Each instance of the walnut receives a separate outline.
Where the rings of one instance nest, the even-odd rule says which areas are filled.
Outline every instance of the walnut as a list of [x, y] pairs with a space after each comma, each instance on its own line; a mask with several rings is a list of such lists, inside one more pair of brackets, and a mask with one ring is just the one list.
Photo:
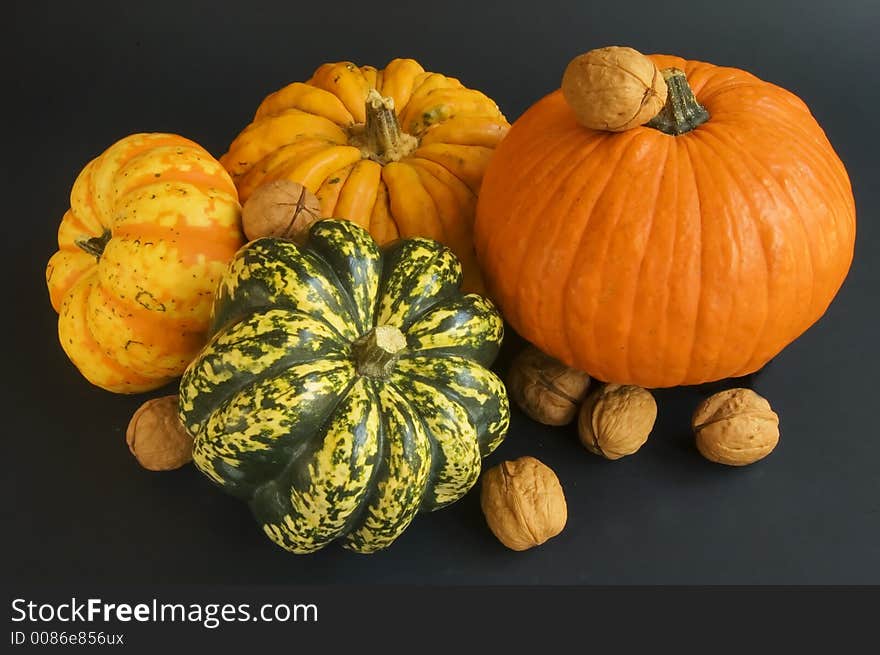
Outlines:
[[567, 521], [567, 508], [563, 490], [555, 473], [548, 467], [533, 457], [522, 457], [513, 461], [506, 461], [486, 471], [482, 477], [480, 503], [489, 528], [504, 545], [515, 551], [522, 551], [542, 544], [562, 531]]
[[193, 440], [184, 427], [178, 416], [178, 396], [173, 395], [148, 400], [133, 415], [126, 432], [126, 441], [132, 453], [144, 468], [156, 471], [172, 470], [181, 467], [192, 460]]
[[252, 193], [242, 208], [242, 224], [246, 237], [250, 240], [268, 236], [289, 239], [299, 244], [305, 243], [311, 225], [322, 218], [320, 202], [316, 196], [301, 184], [285, 179], [280, 179], [261, 185]]
[[577, 414], [578, 407], [589, 389], [590, 377], [585, 373], [568, 367], [533, 346], [528, 346], [513, 360], [508, 376], [507, 385], [511, 397], [524, 413], [540, 423], [557, 426], [569, 424]]
[[562, 79], [562, 93], [580, 123], [589, 128], [598, 130], [623, 131], [642, 125], [657, 115], [663, 107], [667, 98], [667, 85], [661, 72], [649, 58], [629, 47], [612, 46], [593, 50], [576, 57], [568, 64]]
[[581, 407], [578, 424], [580, 440], [587, 449], [610, 460], [615, 460], [634, 453], [644, 444], [653, 428], [657, 414], [657, 405], [651, 393], [644, 388], [628, 385], [607, 384], [588, 398]]
[[734, 388], [717, 393], [704, 400], [698, 407], [692, 419], [697, 448], [704, 457], [714, 462], [734, 466], [748, 465], [765, 457], [775, 448], [779, 439], [779, 418], [769, 405], [768, 401], [750, 389]]

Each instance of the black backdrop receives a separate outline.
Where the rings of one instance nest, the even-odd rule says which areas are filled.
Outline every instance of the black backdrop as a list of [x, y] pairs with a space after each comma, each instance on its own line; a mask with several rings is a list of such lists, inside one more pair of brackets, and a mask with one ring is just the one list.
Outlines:
[[[877, 334], [880, 243], [876, 116], [880, 95], [875, 79], [880, 5], [874, 0], [691, 2], [458, 2], [419, 3], [367, 2], [18, 2], [7, 3], [2, 32], [4, 194], [4, 343], [2, 505], [3, 577], [10, 582], [221, 583], [403, 582], [408, 583], [880, 583], [880, 442], [877, 425]], [[542, 548], [516, 555], [497, 543], [483, 523], [476, 492], [445, 511], [419, 518], [389, 551], [366, 558], [333, 546], [308, 558], [289, 555], [270, 544], [252, 522], [245, 506], [213, 489], [192, 467], [162, 475], [143, 471], [128, 453], [123, 436], [129, 416], [145, 397], [113, 396], [85, 383], [60, 350], [42, 275], [72, 183], [81, 166], [118, 138], [137, 131], [172, 131], [191, 137], [219, 156], [265, 94], [291, 81], [305, 79], [321, 62], [346, 59], [381, 66], [394, 56], [411, 56], [491, 95], [511, 120], [557, 84], [566, 61], [578, 52], [611, 43], [742, 67], [801, 95], [823, 125], [851, 174], [860, 220], [855, 262], [846, 284], [824, 319], [750, 382], [769, 399], [782, 417], [782, 443], [766, 461], [743, 469], [729, 469], [704, 462], [693, 447], [688, 427], [691, 410], [704, 395], [724, 385], [657, 392], [660, 414], [653, 437], [637, 456], [611, 464], [583, 451], [572, 428], [544, 428], [515, 413], [508, 439], [488, 463], [531, 453], [556, 470], [567, 493], [570, 515], [565, 533]], [[510, 334], [498, 367], [502, 371], [521, 342]]]

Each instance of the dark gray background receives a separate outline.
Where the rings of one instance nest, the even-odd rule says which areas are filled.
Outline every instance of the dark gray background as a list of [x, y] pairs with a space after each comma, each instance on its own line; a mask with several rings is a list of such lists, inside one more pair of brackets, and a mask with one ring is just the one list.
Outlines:
[[[878, 358], [878, 157], [877, 116], [880, 100], [876, 75], [880, 5], [874, 0], [811, 2], [529, 2], [346, 2], [17, 2], [7, 3], [2, 38], [5, 270], [2, 514], [4, 578], [11, 582], [128, 582], [305, 583], [350, 582], [472, 583], [880, 583], [880, 448], [877, 393]], [[657, 392], [660, 414], [652, 439], [636, 456], [612, 464], [583, 451], [572, 428], [544, 428], [515, 413], [508, 439], [488, 463], [531, 453], [555, 469], [566, 491], [570, 515], [565, 533], [541, 548], [516, 555], [498, 544], [483, 523], [476, 492], [445, 511], [419, 518], [389, 551], [365, 558], [333, 546], [309, 557], [294, 557], [271, 545], [252, 522], [246, 507], [216, 490], [191, 467], [162, 475], [141, 470], [127, 451], [123, 435], [129, 416], [145, 397], [114, 396], [86, 384], [59, 348], [43, 276], [72, 182], [83, 165], [115, 140], [136, 131], [169, 131], [187, 135], [219, 156], [249, 118], [263, 96], [289, 82], [306, 79], [321, 62], [346, 59], [381, 66], [395, 56], [411, 56], [492, 96], [511, 120], [556, 85], [567, 61], [578, 52], [615, 43], [745, 68], [802, 96], [817, 116], [851, 173], [859, 219], [855, 262], [846, 284], [824, 319], [750, 382], [781, 414], [783, 440], [768, 460], [744, 469], [727, 469], [704, 461], [692, 446], [688, 418], [701, 397], [730, 383]], [[498, 368], [503, 371], [520, 340], [510, 334]]]

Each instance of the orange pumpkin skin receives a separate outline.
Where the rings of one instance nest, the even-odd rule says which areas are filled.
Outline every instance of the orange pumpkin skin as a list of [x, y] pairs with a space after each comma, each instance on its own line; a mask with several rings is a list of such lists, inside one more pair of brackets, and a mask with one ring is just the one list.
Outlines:
[[852, 262], [855, 234], [855, 208], [848, 175], [823, 132], [802, 101], [789, 92], [741, 70], [655, 54], [657, 66], [683, 68], [698, 100], [710, 113], [709, 121], [678, 137], [644, 126], [620, 133], [594, 131], [580, 126], [558, 90], [542, 99], [513, 124], [486, 171], [477, 208], [474, 245], [490, 291], [514, 329], [545, 352], [604, 381], [658, 388], [699, 383], [755, 372], [823, 315], [842, 283]]
[[59, 312], [59, 339], [64, 350], [86, 379], [98, 386], [112, 392], [133, 393], [156, 389], [180, 375], [205, 342], [215, 287], [227, 264], [242, 243], [240, 209], [234, 185], [223, 167], [199, 145], [175, 134], [135, 134], [118, 141], [82, 169], [71, 190], [71, 206], [62, 219], [58, 234], [59, 249], [48, 262], [46, 277], [52, 307]]

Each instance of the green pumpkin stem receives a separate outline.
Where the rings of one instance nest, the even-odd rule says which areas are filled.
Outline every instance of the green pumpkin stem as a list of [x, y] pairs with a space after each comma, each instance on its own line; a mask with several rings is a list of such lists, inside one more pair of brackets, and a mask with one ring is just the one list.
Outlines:
[[684, 72], [676, 68], [666, 68], [661, 71], [666, 82], [668, 91], [666, 103], [657, 116], [650, 120], [646, 125], [670, 135], [676, 136], [689, 132], [708, 120], [710, 116], [707, 110], [697, 101]]
[[110, 229], [105, 229], [101, 236], [97, 237], [93, 237], [86, 239], [79, 239], [75, 241], [75, 244], [84, 251], [99, 260], [107, 244], [110, 240], [112, 236]]
[[377, 326], [352, 343], [352, 355], [357, 371], [361, 375], [372, 377], [385, 377], [390, 371], [392, 366], [406, 346], [406, 338], [398, 328], [391, 326]]
[[375, 89], [370, 89], [366, 99], [365, 112], [366, 118], [363, 128], [363, 135], [361, 141], [361, 148], [363, 156], [384, 165], [392, 161], [397, 161], [409, 155], [418, 145], [418, 140], [413, 136], [403, 132], [395, 112], [393, 98], [383, 96]]

